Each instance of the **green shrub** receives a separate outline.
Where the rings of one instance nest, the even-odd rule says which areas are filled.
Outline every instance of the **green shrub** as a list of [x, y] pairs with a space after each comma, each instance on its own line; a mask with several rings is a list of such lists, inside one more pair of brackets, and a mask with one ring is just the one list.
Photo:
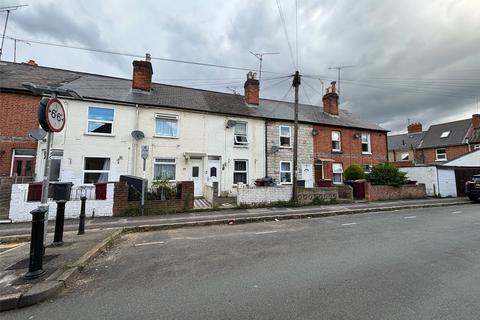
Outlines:
[[352, 164], [345, 170], [344, 174], [345, 180], [354, 180], [365, 179], [365, 174], [364, 170], [360, 165], [356, 164]]
[[372, 167], [371, 172], [367, 176], [367, 180], [373, 185], [385, 185], [398, 186], [406, 183], [407, 178], [406, 177], [406, 173], [402, 172], [396, 167], [389, 163], [377, 165]]

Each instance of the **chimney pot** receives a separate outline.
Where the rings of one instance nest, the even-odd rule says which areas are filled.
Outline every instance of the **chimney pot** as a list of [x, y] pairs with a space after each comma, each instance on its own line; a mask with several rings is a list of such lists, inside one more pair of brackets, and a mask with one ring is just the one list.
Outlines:
[[476, 114], [472, 115], [472, 125], [474, 129], [480, 129], [480, 114]]
[[247, 104], [258, 105], [259, 105], [259, 80], [256, 79], [256, 73], [251, 71], [247, 73], [247, 79], [244, 85], [245, 95], [245, 100]]

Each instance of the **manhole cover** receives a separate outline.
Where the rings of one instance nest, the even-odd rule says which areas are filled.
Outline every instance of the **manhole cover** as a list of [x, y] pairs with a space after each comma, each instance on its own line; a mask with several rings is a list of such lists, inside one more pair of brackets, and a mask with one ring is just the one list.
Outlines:
[[[6, 270], [12, 270], [25, 269], [29, 267], [29, 258], [28, 258], [21, 260], [7, 268]], [[43, 264], [45, 264], [59, 256], [60, 255], [45, 255], [43, 258]]]

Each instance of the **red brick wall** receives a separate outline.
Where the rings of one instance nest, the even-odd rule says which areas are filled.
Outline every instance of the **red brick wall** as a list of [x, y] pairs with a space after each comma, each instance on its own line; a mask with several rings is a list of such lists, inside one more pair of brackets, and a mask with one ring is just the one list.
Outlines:
[[[346, 128], [322, 126], [317, 125], [313, 127], [318, 130], [318, 134], [314, 138], [314, 155], [315, 159], [333, 159], [335, 163], [342, 163], [344, 171], [350, 164], [368, 165], [376, 165], [387, 161], [387, 147], [386, 142], [387, 137], [385, 132], [374, 131]], [[355, 134], [361, 134], [364, 133], [370, 133], [372, 154], [368, 155], [362, 154], [361, 143], [361, 138], [354, 138]], [[340, 153], [332, 152], [331, 131], [341, 131], [341, 147], [342, 151]], [[332, 162], [324, 162], [324, 179], [333, 179], [332, 166]], [[317, 175], [316, 180], [319, 180]]]
[[396, 187], [392, 186], [384, 185], [372, 185], [367, 182], [366, 185], [366, 199], [369, 201], [394, 200], [405, 199], [419, 199], [427, 197], [426, 193], [425, 184], [411, 185], [404, 185]]
[[0, 110], [3, 122], [0, 128], [0, 176], [10, 176], [12, 156], [12, 150], [16, 148], [35, 149], [36, 151], [37, 144], [28, 138], [28, 130], [38, 127], [37, 112], [37, 107], [40, 100], [40, 97], [23, 94], [0, 92]]
[[[447, 160], [451, 160], [464, 154], [468, 153], [468, 146], [466, 145], [461, 145], [457, 146], [445, 147], [447, 155]], [[423, 162], [426, 164], [439, 163], [436, 159], [436, 149], [438, 148], [430, 148], [428, 149], [422, 149], [423, 158]]]

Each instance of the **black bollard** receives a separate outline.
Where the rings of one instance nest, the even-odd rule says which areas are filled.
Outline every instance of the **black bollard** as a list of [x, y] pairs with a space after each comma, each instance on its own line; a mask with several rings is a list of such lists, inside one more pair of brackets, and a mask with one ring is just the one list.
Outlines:
[[63, 244], [64, 219], [66, 201], [64, 200], [60, 200], [58, 201], [57, 202], [57, 208], [55, 226], [54, 238], [53, 245], [57, 246]]
[[86, 218], [85, 211], [86, 199], [88, 199], [84, 196], [83, 196], [79, 199], [81, 199], [81, 207], [79, 221], [79, 226], [78, 235], [83, 235], [85, 231], [85, 216]]
[[34, 279], [42, 275], [45, 271], [42, 269], [43, 265], [43, 260], [44, 246], [43, 242], [44, 232], [44, 227], [45, 213], [49, 210], [45, 207], [40, 207], [30, 212], [32, 215], [31, 244], [30, 247], [29, 268], [28, 273], [24, 275], [27, 280]]

